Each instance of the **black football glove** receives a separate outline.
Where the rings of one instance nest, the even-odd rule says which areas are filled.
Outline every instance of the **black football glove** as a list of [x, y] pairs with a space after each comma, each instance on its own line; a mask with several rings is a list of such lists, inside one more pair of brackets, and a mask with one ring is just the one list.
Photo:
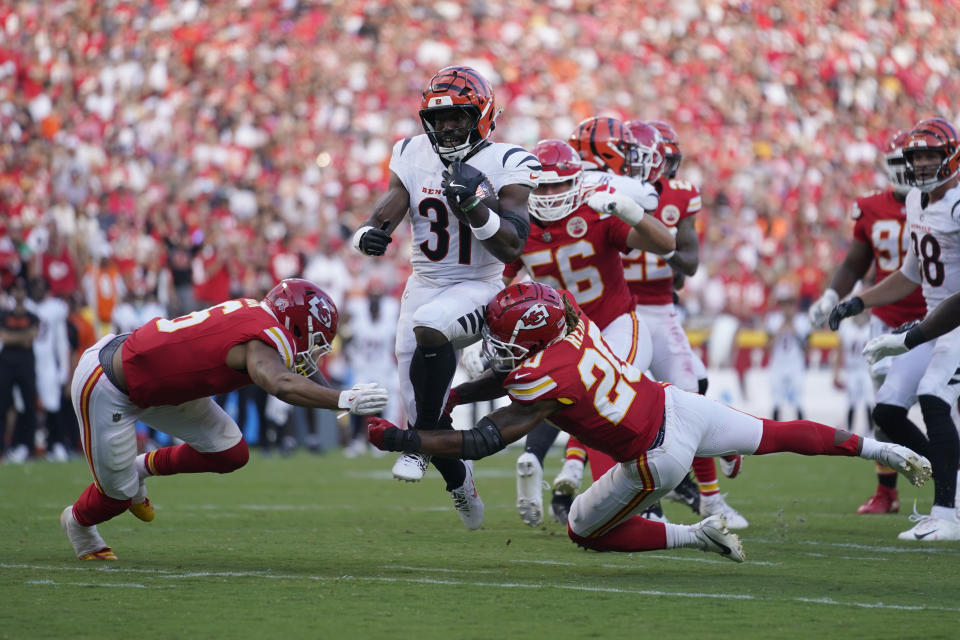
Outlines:
[[463, 212], [468, 211], [474, 207], [478, 201], [477, 190], [486, 178], [483, 172], [470, 165], [456, 159], [443, 173], [441, 185], [449, 202], [456, 205]]
[[834, 307], [829, 316], [828, 322], [830, 329], [836, 331], [844, 318], [857, 315], [864, 310], [864, 303], [860, 297], [854, 297], [849, 300], [840, 303]]
[[915, 320], [906, 321], [895, 328], [891, 333], [898, 334], [905, 333], [918, 325], [920, 321], [915, 319]]
[[383, 256], [389, 243], [392, 242], [392, 238], [385, 230], [376, 228], [370, 228], [359, 238], [359, 248], [362, 253], [372, 256]]

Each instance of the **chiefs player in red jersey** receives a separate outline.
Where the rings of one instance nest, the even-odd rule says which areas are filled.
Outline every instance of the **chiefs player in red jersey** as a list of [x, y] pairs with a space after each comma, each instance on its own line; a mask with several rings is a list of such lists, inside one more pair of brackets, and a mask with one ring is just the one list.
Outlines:
[[[583, 188], [584, 173], [580, 156], [569, 144], [560, 140], [543, 140], [532, 149], [542, 167], [538, 186], [527, 202], [533, 222], [520, 259], [505, 266], [504, 279], [507, 284], [524, 269], [532, 278], [570, 291], [577, 302], [594, 318], [614, 350], [627, 361], [646, 368], [650, 350], [649, 339], [636, 315], [632, 298], [624, 278], [621, 255], [636, 248], [664, 255], [676, 246], [666, 227], [646, 213], [638, 201], [653, 210], [657, 200], [653, 188], [626, 177], [597, 184], [589, 190]], [[558, 433], [554, 427], [544, 425], [527, 440], [526, 450], [518, 460], [518, 510], [524, 522], [537, 527], [542, 519], [542, 460]]]
[[[851, 292], [856, 282], [864, 277], [873, 264], [875, 268], [875, 282], [879, 282], [901, 267], [909, 249], [909, 235], [906, 231], [905, 197], [910, 188], [905, 179], [905, 163], [902, 150], [907, 134], [901, 131], [890, 137], [884, 148], [884, 164], [891, 185], [889, 189], [857, 198], [852, 208], [851, 216], [855, 222], [852, 241], [840, 266], [834, 273], [826, 290], [808, 311], [814, 326], [824, 326], [833, 307]], [[919, 379], [926, 366], [925, 354], [914, 351], [895, 358], [884, 358], [871, 365], [871, 373], [876, 389], [873, 419], [878, 429], [877, 438], [885, 439], [885, 434], [903, 432], [896, 424], [910, 423], [907, 413], [914, 400], [911, 381]], [[872, 308], [870, 335], [874, 337], [891, 331], [903, 323], [924, 318], [926, 308], [920, 288], [908, 296], [892, 304]], [[894, 470], [877, 465], [878, 486], [875, 493], [856, 510], [861, 514], [897, 513], [900, 507]]]
[[[263, 300], [236, 299], [171, 320], [157, 318], [129, 334], [106, 336], [82, 355], [72, 381], [72, 398], [80, 426], [83, 449], [94, 479], [76, 502], [62, 510], [61, 523], [79, 559], [116, 560], [115, 554], [104, 542], [96, 526], [129, 509], [138, 518], [150, 522], [155, 516], [146, 494], [144, 479], [150, 476], [205, 472], [230, 473], [248, 461], [248, 447], [237, 424], [210, 397], [254, 383], [287, 403], [307, 407], [348, 410], [358, 414], [376, 414], [386, 405], [387, 391], [373, 384], [361, 384], [343, 392], [319, 385], [318, 360], [329, 351], [339, 320], [334, 302], [315, 284], [302, 279], [287, 279], [272, 289]], [[138, 420], [184, 441], [181, 445], [162, 448], [137, 457], [135, 425]]]
[[538, 282], [523, 282], [500, 291], [486, 307], [483, 347], [492, 363], [492, 371], [457, 387], [457, 396], [467, 403], [509, 394], [512, 403], [482, 418], [473, 430], [434, 432], [402, 430], [379, 418], [371, 419], [367, 438], [378, 448], [393, 451], [419, 451], [445, 457], [476, 459], [496, 453], [547, 419], [582, 442], [611, 456], [618, 463], [575, 499], [568, 518], [568, 534], [573, 541], [590, 549], [628, 552], [683, 547], [712, 551], [738, 562], [746, 560], [739, 538], [728, 531], [722, 514], [714, 514], [694, 525], [662, 523], [634, 517], [676, 485], [687, 472], [694, 455], [797, 453], [805, 455], [859, 456], [893, 466], [919, 486], [931, 475], [929, 460], [905, 447], [878, 441], [807, 420], [780, 422], [757, 418], [677, 387], [653, 381], [615, 354], [596, 324], [577, 310], [571, 297]]

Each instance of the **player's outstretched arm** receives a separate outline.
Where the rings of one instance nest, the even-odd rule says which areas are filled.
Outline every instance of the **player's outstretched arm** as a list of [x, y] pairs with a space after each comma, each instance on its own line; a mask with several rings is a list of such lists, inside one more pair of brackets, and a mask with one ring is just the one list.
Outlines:
[[633, 197], [621, 192], [596, 191], [587, 199], [586, 204], [599, 213], [617, 216], [632, 227], [625, 241], [628, 247], [673, 257], [676, 247], [675, 239], [665, 225], [653, 216], [646, 215], [644, 210]]
[[840, 322], [843, 318], [859, 314], [865, 309], [893, 303], [909, 295], [920, 285], [906, 277], [901, 269], [892, 273], [879, 283], [867, 289], [859, 295], [839, 304], [831, 311], [828, 322], [831, 330], [837, 330]]
[[960, 326], [960, 293], [955, 293], [946, 299], [920, 323], [915, 322], [899, 328], [894, 333], [882, 334], [871, 339], [865, 346], [862, 353], [871, 364], [876, 362], [886, 357], [898, 355], [926, 342], [933, 340], [947, 333]]
[[368, 424], [368, 440], [381, 450], [390, 451], [416, 452], [450, 458], [479, 459], [494, 454], [532, 430], [544, 419], [562, 407], [554, 400], [545, 400], [534, 404], [524, 405], [514, 403], [493, 412], [480, 420], [473, 429], [462, 431], [437, 431], [403, 430], [380, 418], [371, 418]]
[[387, 246], [392, 240], [390, 235], [409, 210], [409, 193], [395, 173], [391, 172], [387, 191], [376, 203], [371, 217], [354, 233], [352, 244], [355, 249], [364, 255], [381, 256], [385, 253]]
[[675, 271], [687, 276], [693, 276], [697, 271], [699, 264], [699, 239], [692, 216], [680, 220], [676, 227], [677, 231], [675, 238], [676, 246], [676, 253], [668, 259], [668, 263]]
[[853, 240], [841, 264], [834, 273], [827, 288], [821, 297], [812, 304], [809, 311], [809, 317], [813, 325], [817, 327], [823, 327], [826, 323], [831, 311], [843, 297], [851, 291], [858, 280], [862, 279], [867, 272], [872, 262], [872, 251], [869, 245], [859, 240]]
[[[261, 387], [268, 393], [289, 404], [312, 408], [335, 409], [346, 409], [355, 414], [368, 415], [380, 412], [387, 405], [387, 391], [373, 383], [356, 385], [349, 390], [337, 390], [323, 386], [286, 368], [280, 356], [275, 349], [258, 340], [254, 340], [243, 344], [235, 346], [228, 355], [228, 365], [237, 368], [231, 361], [230, 356], [235, 354], [242, 357], [243, 366], [254, 383]], [[238, 351], [233, 351], [242, 347], [242, 354]]]

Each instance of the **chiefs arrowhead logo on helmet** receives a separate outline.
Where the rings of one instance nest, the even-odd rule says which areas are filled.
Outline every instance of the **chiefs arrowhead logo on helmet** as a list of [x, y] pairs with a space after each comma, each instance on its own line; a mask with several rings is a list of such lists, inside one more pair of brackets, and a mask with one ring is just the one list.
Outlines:
[[535, 329], [546, 325], [548, 316], [548, 312], [546, 308], [543, 304], [536, 304], [528, 309], [521, 317], [516, 330], [526, 330]]
[[566, 333], [566, 310], [558, 292], [545, 284], [534, 282], [522, 282], [504, 289], [487, 305], [483, 335], [483, 350], [495, 370], [503, 372], [513, 370], [525, 359], [534, 355], [563, 337]]
[[328, 328], [331, 326], [332, 316], [331, 312], [324, 301], [315, 296], [310, 299], [309, 304], [310, 313], [322, 324]]

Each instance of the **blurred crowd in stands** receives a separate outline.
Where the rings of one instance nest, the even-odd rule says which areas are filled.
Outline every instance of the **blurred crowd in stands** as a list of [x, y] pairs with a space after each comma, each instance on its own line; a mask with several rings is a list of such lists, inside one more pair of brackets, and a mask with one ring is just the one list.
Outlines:
[[0, 307], [13, 308], [16, 281], [64, 301], [70, 317], [88, 320], [94, 337], [121, 327], [114, 316], [122, 303], [134, 307], [131, 318], [159, 311], [174, 316], [236, 296], [260, 297], [280, 278], [300, 275], [320, 283], [339, 305], [366, 295], [368, 282], [396, 295], [410, 272], [403, 226], [384, 261], [365, 259], [349, 248], [349, 239], [386, 185], [390, 148], [395, 140], [422, 132], [417, 112], [423, 85], [437, 69], [453, 62], [473, 65], [490, 79], [503, 110], [494, 138], [531, 147], [542, 137], [566, 137], [581, 119], [598, 114], [669, 121], [677, 129], [684, 157], [679, 176], [696, 184], [703, 194], [701, 268], [681, 293], [692, 326], [707, 327], [720, 315], [733, 316], [742, 325], [761, 327], [775, 288], [792, 287], [804, 308], [819, 295], [825, 278], [842, 256], [850, 237], [849, 207], [855, 197], [886, 185], [878, 149], [889, 134], [933, 113], [958, 121], [960, 18], [953, 1], [883, 0], [836, 2], [669, 0], [438, 1], [434, 2], [247, 0], [233, 2], [46, 0], [11, 0], [0, 7]]

